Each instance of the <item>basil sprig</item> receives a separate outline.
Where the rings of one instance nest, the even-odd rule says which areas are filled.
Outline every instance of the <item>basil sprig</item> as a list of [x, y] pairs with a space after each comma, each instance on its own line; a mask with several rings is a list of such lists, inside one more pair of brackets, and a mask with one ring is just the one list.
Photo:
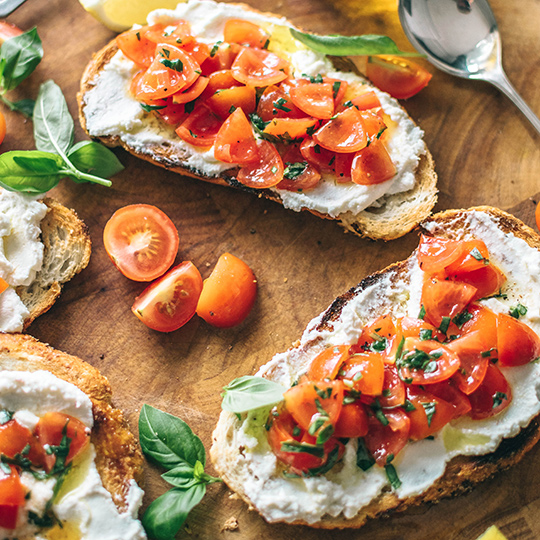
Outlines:
[[410, 56], [423, 56], [416, 52], [409, 52], [401, 51], [393, 40], [386, 36], [373, 34], [368, 34], [356, 36], [330, 35], [318, 35], [307, 33], [291, 28], [290, 31], [294, 38], [315, 51], [323, 54], [335, 56], [369, 56], [391, 54], [389, 55]]
[[45, 193], [57, 185], [62, 178], [68, 177], [77, 182], [91, 182], [110, 187], [111, 183], [107, 178], [121, 171], [123, 167], [112, 151], [95, 142], [84, 141], [74, 145], [74, 123], [61, 90], [53, 81], [49, 80], [41, 85], [34, 109], [34, 135], [37, 151], [11, 151], [0, 155], [0, 185], [10, 190], [36, 194]]
[[34, 101], [29, 99], [13, 102], [5, 97], [5, 93], [15, 88], [32, 73], [40, 62], [43, 56], [43, 50], [41, 41], [37, 32], [36, 27], [22, 34], [9, 39], [4, 42], [0, 49], [0, 99], [12, 110], [20, 112], [28, 117], [32, 116]]
[[140, 444], [144, 454], [168, 470], [161, 477], [174, 487], [152, 502], [143, 516], [142, 523], [149, 537], [158, 540], [169, 540], [175, 536], [184, 523], [189, 513], [205, 497], [206, 485], [222, 481], [205, 473], [206, 456], [204, 447], [201, 441], [183, 420], [145, 404], [141, 410], [139, 421]]
[[249, 376], [244, 376], [234, 380], [224, 387], [222, 406], [223, 410], [239, 414], [263, 407], [273, 405], [283, 400], [283, 394], [286, 388], [279, 384], [261, 377]]

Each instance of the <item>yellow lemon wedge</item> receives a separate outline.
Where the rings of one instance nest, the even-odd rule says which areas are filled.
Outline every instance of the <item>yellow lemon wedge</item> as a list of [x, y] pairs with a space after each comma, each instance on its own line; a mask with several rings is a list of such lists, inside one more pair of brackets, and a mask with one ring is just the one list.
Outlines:
[[79, 0], [82, 6], [99, 21], [112, 30], [117, 32], [121, 32], [130, 28], [135, 24], [145, 24], [148, 13], [153, 10], [161, 8], [169, 9], [173, 9], [183, 0]]
[[494, 524], [493, 526], [489, 527], [481, 536], [476, 539], [478, 540], [507, 540], [507, 539]]

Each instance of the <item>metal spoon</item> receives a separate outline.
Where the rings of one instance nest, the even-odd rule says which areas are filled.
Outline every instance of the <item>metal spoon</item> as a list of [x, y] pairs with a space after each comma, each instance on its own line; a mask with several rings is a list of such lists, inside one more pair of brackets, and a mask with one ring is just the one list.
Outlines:
[[14, 11], [27, 0], [0, 0], [0, 17], [6, 17]]
[[399, 11], [402, 26], [409, 40], [418, 51], [426, 54], [429, 61], [439, 69], [455, 76], [468, 79], [479, 79], [491, 83], [506, 95], [521, 111], [540, 134], [540, 120], [520, 96], [507, 78], [502, 66], [501, 41], [496, 21], [487, 0], [399, 0]]

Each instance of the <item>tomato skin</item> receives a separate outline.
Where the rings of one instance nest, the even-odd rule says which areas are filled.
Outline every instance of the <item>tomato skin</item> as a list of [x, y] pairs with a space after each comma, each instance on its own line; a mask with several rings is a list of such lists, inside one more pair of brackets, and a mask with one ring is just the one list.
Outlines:
[[500, 312], [497, 316], [497, 346], [500, 366], [518, 366], [526, 364], [540, 357], [540, 337], [529, 327], [515, 318]]
[[0, 112], [0, 145], [1, 145], [5, 138], [7, 129], [5, 117], [1, 111]]
[[15, 37], [22, 34], [24, 32], [15, 25], [4, 20], [5, 21], [0, 21], [0, 45], [10, 38]]
[[[461, 249], [461, 253], [459, 258], [448, 265], [445, 269], [446, 275], [455, 275], [459, 276], [462, 274], [474, 271], [482, 268], [486, 266], [486, 262], [489, 258], [489, 252], [484, 242], [477, 239], [460, 241]], [[483, 259], [478, 259], [471, 253], [475, 253], [476, 250]], [[476, 252], [477, 258], [479, 256]]]
[[379, 88], [397, 99], [407, 99], [413, 96], [426, 86], [432, 78], [431, 74], [421, 66], [407, 59], [389, 55], [382, 55], [378, 56], [369, 56], [366, 68], [366, 76]]
[[437, 274], [444, 273], [446, 267], [450, 265], [462, 256], [464, 247], [463, 243], [458, 241], [450, 240], [444, 238], [427, 236], [422, 234], [417, 252], [417, 257], [420, 268], [425, 272], [432, 275]]
[[336, 154], [322, 147], [315, 141], [311, 138], [307, 138], [300, 144], [300, 151], [305, 160], [317, 167], [320, 170], [327, 171], [332, 170], [331, 162], [335, 162], [336, 158]]
[[243, 261], [228, 253], [224, 253], [219, 259], [209, 278], [204, 281], [203, 288], [197, 306], [197, 314], [210, 324], [219, 328], [228, 328], [241, 323], [249, 314], [255, 302], [257, 293], [257, 282], [252, 270]]
[[258, 87], [264, 87], [278, 83], [288, 77], [287, 72], [289, 68], [289, 63], [272, 53], [265, 50], [253, 48], [243, 48], [236, 57], [231, 67], [232, 73], [236, 80], [246, 85]]
[[14, 466], [8, 465], [11, 471], [8, 476], [3, 470], [0, 470], [0, 528], [11, 530], [16, 529], [19, 508], [24, 506], [26, 491], [20, 480], [19, 474]]
[[334, 113], [334, 97], [332, 84], [328, 83], [307, 83], [299, 84], [291, 88], [290, 93], [290, 98], [294, 105], [308, 115], [320, 119], [330, 119]]
[[364, 437], [368, 432], [369, 425], [367, 412], [364, 405], [358, 402], [343, 405], [340, 415], [335, 426], [334, 437], [341, 438], [353, 438]]
[[318, 123], [317, 119], [313, 118], [289, 119], [291, 118], [273, 118], [264, 129], [264, 133], [275, 136], [289, 136], [292, 140], [307, 138], [307, 130], [314, 128]]
[[384, 426], [379, 420], [374, 417], [369, 417], [369, 430], [365, 438], [365, 443], [367, 448], [373, 456], [377, 464], [382, 467], [387, 464], [387, 460], [390, 455], [397, 456], [400, 451], [404, 448], [408, 441], [410, 428], [410, 420], [406, 413], [400, 409], [396, 409], [383, 412], [388, 421], [388, 425]]
[[186, 21], [177, 21], [179, 22], [169, 24], [159, 23], [139, 29], [141, 33], [141, 39], [144, 37], [157, 45], [158, 44], [170, 44], [176, 46], [184, 46], [194, 40], [194, 38], [191, 34], [191, 29], [189, 23]]
[[143, 204], [135, 204], [121, 208], [114, 213], [105, 226], [103, 236], [104, 246], [111, 260], [124, 276], [135, 281], [151, 281], [161, 276], [171, 267], [178, 252], [179, 240], [178, 231], [168, 216], [155, 206]]
[[[414, 405], [415, 409], [407, 413], [410, 420], [410, 428], [409, 437], [413, 440], [421, 440], [436, 433], [454, 418], [454, 407], [442, 399], [428, 392], [417, 387], [411, 386], [407, 388], [407, 396], [410, 402]], [[429, 421], [424, 404], [434, 404], [435, 408], [434, 412]]]
[[26, 456], [33, 464], [39, 467], [43, 466], [45, 462], [45, 452], [39, 442], [29, 429], [21, 425], [15, 420], [11, 420], [0, 426], [0, 454], [12, 458], [17, 454], [21, 453], [26, 446], [30, 445], [30, 450]]
[[348, 359], [350, 346], [346, 345], [329, 347], [314, 358], [309, 367], [308, 374], [309, 379], [313, 381], [334, 380], [337, 376], [343, 363]]
[[342, 368], [345, 373], [342, 377], [352, 383], [354, 390], [361, 393], [362, 395], [375, 396], [382, 394], [384, 379], [384, 364], [382, 355], [376, 352], [367, 352], [365, 353], [358, 353], [351, 356], [345, 363]]
[[164, 108], [153, 111], [155, 115], [162, 119], [165, 123], [176, 126], [184, 122], [188, 115], [185, 111], [185, 105], [174, 102], [174, 96], [159, 100], [152, 101], [151, 105], [165, 106]]
[[[227, 119], [231, 113], [231, 110], [234, 106], [234, 110], [242, 109], [245, 114], [250, 114], [255, 110], [256, 104], [256, 93], [254, 88], [250, 86], [236, 86], [230, 88], [224, 89], [210, 97], [205, 101], [206, 105], [223, 119]], [[251, 132], [251, 125], [249, 129]]]
[[185, 324], [195, 315], [198, 301], [203, 287], [202, 277], [196, 267], [191, 262], [187, 261], [173, 268], [158, 280], [145, 289], [136, 299], [132, 307], [132, 311], [145, 325], [154, 330], [162, 332], [170, 332], [178, 329]]
[[471, 410], [468, 415], [474, 419], [482, 419], [491, 417], [497, 414], [506, 408], [510, 403], [512, 399], [512, 392], [507, 380], [496, 365], [490, 362], [484, 380], [477, 390], [468, 396], [471, 404]]
[[290, 96], [285, 91], [282, 86], [270, 85], [265, 89], [260, 98], [257, 108], [257, 114], [265, 121], [269, 121], [275, 118], [303, 118], [307, 115], [295, 106], [291, 100]]
[[352, 104], [360, 110], [366, 110], [381, 107], [380, 101], [376, 94], [373, 90], [367, 90], [359, 95], [351, 99]]
[[347, 153], [359, 151], [366, 146], [368, 141], [364, 121], [359, 111], [354, 107], [350, 107], [336, 115], [314, 133], [313, 138], [319, 145], [328, 150], [340, 153]]
[[253, 134], [250, 123], [243, 112], [242, 108], [237, 108], [225, 121], [217, 133], [214, 148], [214, 155], [216, 159], [228, 163], [248, 163], [257, 159], [258, 155], [258, 151], [257, 142]]
[[267, 141], [263, 140], [258, 142], [258, 159], [243, 166], [239, 171], [237, 175], [237, 180], [241, 183], [251, 188], [260, 189], [271, 187], [278, 184], [283, 180], [284, 166], [281, 158], [274, 145]]
[[442, 399], [451, 405], [454, 410], [454, 414], [453, 418], [455, 419], [465, 415], [471, 410], [471, 405], [468, 397], [457, 388], [452, 380], [434, 384], [429, 386], [429, 390], [433, 395]]
[[214, 71], [208, 75], [208, 84], [207, 86], [201, 95], [201, 99], [204, 100], [214, 95], [219, 90], [235, 87], [241, 85], [234, 78], [230, 69]]
[[223, 122], [216, 114], [211, 111], [203, 104], [196, 107], [193, 111], [176, 130], [176, 134], [184, 141], [195, 146], [208, 148], [212, 146], [221, 127]]
[[201, 66], [202, 74], [206, 76], [218, 71], [226, 70], [230, 70], [233, 63], [238, 53], [242, 48], [236, 44], [223, 43], [218, 45], [218, 47], [214, 52], [214, 48], [210, 53], [210, 56], [205, 60]]
[[182, 104], [190, 102], [194, 100], [200, 96], [204, 91], [209, 83], [209, 79], [205, 77], [200, 76], [188, 89], [180, 92], [175, 93], [172, 97], [172, 101], [177, 104]]
[[249, 46], [257, 48], [264, 48], [269, 39], [269, 35], [257, 25], [248, 21], [239, 19], [230, 19], [226, 21], [224, 28], [224, 41], [230, 43], [237, 43], [245, 46]]
[[477, 291], [472, 300], [475, 300], [487, 297], [500, 292], [502, 287], [506, 281], [506, 277], [495, 265], [491, 264], [459, 276], [459, 280], [475, 287]]
[[432, 338], [436, 339], [442, 342], [445, 338], [445, 335], [432, 325], [426, 321], [410, 317], [404, 317], [398, 320], [398, 333], [404, 337], [412, 337], [419, 338], [421, 330], [427, 330], [431, 332]]
[[382, 408], [393, 408], [402, 406], [405, 402], [406, 396], [405, 383], [400, 379], [395, 366], [390, 364], [384, 364], [384, 378], [382, 395], [379, 397], [379, 401]]
[[133, 29], [116, 36], [116, 43], [118, 47], [123, 53], [127, 57], [139, 66], [147, 68], [151, 65], [154, 59], [156, 51], [156, 43], [152, 41], [145, 36], [145, 32], [140, 29]]
[[397, 170], [383, 142], [379, 139], [373, 139], [370, 144], [356, 153], [353, 160], [351, 168], [351, 178], [354, 183], [362, 185], [370, 185], [382, 183], [393, 178], [396, 174]]

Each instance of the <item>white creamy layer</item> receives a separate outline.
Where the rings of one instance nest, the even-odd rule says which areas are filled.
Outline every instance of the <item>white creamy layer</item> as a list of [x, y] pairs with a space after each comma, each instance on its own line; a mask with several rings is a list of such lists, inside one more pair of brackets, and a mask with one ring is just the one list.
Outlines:
[[15, 291], [15, 286], [28, 285], [35, 279], [36, 274], [41, 268], [43, 261], [44, 246], [40, 239], [41, 230], [40, 225], [48, 210], [46, 205], [32, 197], [0, 188], [0, 277], [9, 284], [9, 288], [0, 295], [0, 331], [11, 332], [22, 331], [24, 321], [30, 314]]
[[[144, 492], [132, 481], [127, 498], [128, 508], [120, 514], [113, 501], [111, 495], [103, 486], [95, 464], [95, 449], [91, 443], [88, 451], [77, 459], [77, 463], [66, 477], [64, 484], [52, 506], [52, 510], [59, 519], [75, 527], [81, 540], [145, 540], [146, 536], [137, 516]], [[41, 416], [48, 412], [60, 412], [77, 418], [90, 430], [93, 425], [92, 403], [87, 395], [78, 388], [46, 371], [27, 372], [1, 371], [0, 376], [0, 407], [15, 412], [14, 419], [32, 430]], [[39, 533], [38, 527], [28, 523], [28, 512], [32, 511], [41, 516], [46, 505], [53, 495], [54, 479], [43, 481], [36, 480], [30, 473], [24, 472], [21, 477], [22, 482], [31, 494], [26, 506], [19, 514], [18, 525], [14, 532], [0, 528], [0, 538], [24, 538]]]
[[[148, 154], [150, 145], [168, 145], [179, 157], [187, 156], [187, 161], [179, 164], [195, 169], [206, 176], [213, 177], [234, 166], [217, 161], [213, 155], [213, 149], [203, 152], [179, 139], [172, 128], [159, 120], [151, 113], [145, 113], [129, 92], [130, 81], [136, 70], [135, 65], [120, 52], [104, 68], [94, 81], [95, 86], [85, 95], [85, 114], [89, 133], [93, 136], [117, 136], [138, 152]], [[285, 207], [298, 211], [305, 208], [350, 221], [361, 211], [372, 205], [380, 205], [382, 196], [411, 190], [415, 184], [414, 172], [425, 149], [422, 130], [414, 124], [397, 102], [387, 94], [376, 90], [384, 110], [398, 124], [387, 147], [398, 172], [395, 177], [381, 184], [370, 186], [363, 186], [351, 183], [339, 185], [325, 172], [322, 182], [313, 189], [300, 193], [274, 189], [280, 196]], [[176, 10], [156, 10], [147, 17], [150, 24], [172, 22], [182, 19], [189, 21], [193, 32], [198, 38], [211, 44], [223, 39], [223, 29], [227, 19], [242, 18], [262, 25], [272, 36], [270, 51], [274, 40], [287, 51], [284, 55], [293, 65], [294, 76], [324, 74], [358, 84], [366, 83], [364, 79], [351, 73], [336, 72], [325, 56], [310, 50], [291, 38], [287, 29], [291, 26], [284, 18], [269, 17], [255, 12], [247, 11], [237, 6], [205, 0], [192, 0], [177, 6]], [[289, 50], [292, 42], [294, 51]]]
[[[356, 442], [348, 442], [343, 466], [319, 478], [288, 479], [277, 473], [277, 461], [267, 442], [264, 425], [269, 411], [255, 411], [249, 415], [240, 428], [234, 432], [233, 447], [244, 446], [244, 458], [238, 458], [237, 469], [246, 493], [258, 510], [270, 521], [289, 521], [302, 520], [312, 524], [326, 515], [352, 518], [384, 488], [389, 489], [384, 470], [376, 466], [365, 472], [356, 467]], [[411, 442], [401, 451], [393, 462], [402, 483], [396, 494], [401, 498], [421, 494], [444, 473], [447, 462], [457, 455], [483, 455], [494, 451], [503, 439], [515, 436], [540, 412], [540, 364], [532, 363], [521, 367], [501, 368], [513, 391], [513, 400], [503, 412], [494, 417], [477, 421], [464, 416], [445, 426], [433, 439]], [[357, 343], [362, 326], [377, 316], [391, 311], [395, 317], [407, 315], [417, 317], [420, 307], [422, 272], [415, 260], [409, 264], [409, 279], [397, 278], [394, 272], [386, 274], [383, 280], [367, 288], [346, 304], [338, 321], [334, 322], [332, 331], [316, 331], [321, 315], [310, 323], [302, 338], [300, 347], [276, 356], [257, 373], [271, 373], [271, 378], [287, 387], [302, 373], [317, 354], [330, 345]], [[474, 212], [468, 216], [464, 228], [475, 233], [459, 234], [459, 239], [481, 238], [490, 250], [490, 260], [504, 272], [508, 279], [503, 291], [509, 295], [505, 300], [490, 299], [484, 303], [495, 312], [506, 312], [519, 301], [528, 308], [527, 315], [520, 319], [540, 335], [540, 296], [535, 293], [540, 287], [540, 252], [512, 234], [504, 234], [497, 226], [495, 219], [483, 212]], [[432, 228], [436, 234], [437, 223]]]

